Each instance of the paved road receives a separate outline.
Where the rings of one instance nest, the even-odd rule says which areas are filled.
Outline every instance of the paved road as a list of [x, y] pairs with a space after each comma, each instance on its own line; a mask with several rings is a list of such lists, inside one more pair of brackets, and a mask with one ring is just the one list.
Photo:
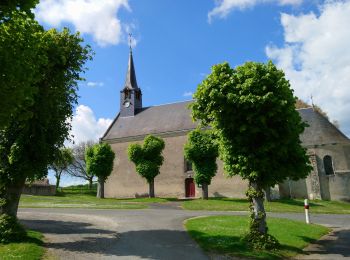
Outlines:
[[[19, 209], [19, 217], [24, 224], [30, 228], [41, 231], [46, 236], [46, 245], [50, 252], [60, 259], [161, 259], [179, 259], [183, 260], [210, 259], [186, 233], [183, 226], [183, 221], [188, 218], [206, 215], [247, 215], [247, 212], [220, 212], [186, 211], [177, 209], [175, 204], [161, 208], [155, 206], [151, 209], [139, 210], [104, 210], [82, 209]], [[322, 247], [317, 253], [319, 258], [330, 259], [336, 259], [333, 257], [350, 257], [350, 215], [316, 215], [312, 217], [312, 222], [342, 229], [336, 235], [347, 238], [346, 243], [342, 243], [332, 257], [324, 254]], [[303, 214], [268, 214], [272, 216], [303, 220]], [[340, 241], [333, 241], [332, 251]], [[329, 247], [330, 243], [327, 239], [323, 246]], [[315, 248], [310, 248], [309, 253], [315, 253]]]

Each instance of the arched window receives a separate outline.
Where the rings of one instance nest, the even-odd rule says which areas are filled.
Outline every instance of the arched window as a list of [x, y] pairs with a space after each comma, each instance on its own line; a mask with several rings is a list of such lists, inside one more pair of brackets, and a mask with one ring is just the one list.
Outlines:
[[323, 162], [326, 176], [327, 175], [334, 175], [334, 171], [333, 166], [332, 157], [328, 155], [326, 155], [325, 157], [324, 155]]
[[131, 93], [129, 89], [125, 88], [124, 93], [124, 95], [125, 99], [129, 99], [131, 95], [130, 96]]
[[184, 172], [188, 172], [193, 170], [192, 167], [192, 162], [188, 161], [189, 160], [184, 159]]
[[135, 94], [136, 99], [139, 100], [140, 100], [141, 94], [141, 92], [140, 91], [136, 91]]

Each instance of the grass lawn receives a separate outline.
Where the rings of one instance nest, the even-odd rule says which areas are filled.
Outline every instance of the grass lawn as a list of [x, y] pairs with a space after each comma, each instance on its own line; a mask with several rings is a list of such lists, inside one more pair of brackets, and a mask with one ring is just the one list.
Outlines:
[[210, 217], [193, 218], [186, 221], [185, 225], [190, 235], [205, 251], [218, 254], [224, 254], [261, 259], [272, 259], [287, 258], [303, 252], [302, 251], [309, 243], [318, 239], [329, 232], [328, 228], [321, 226], [312, 224], [308, 225], [302, 222], [276, 218], [268, 218], [269, 233], [276, 237], [281, 244], [280, 249], [273, 251], [255, 251], [248, 247], [241, 239], [248, 231], [248, 217], [240, 216], [214, 216]]
[[28, 230], [28, 238], [21, 242], [15, 243], [4, 244], [0, 244], [0, 259], [3, 260], [11, 259], [36, 260], [41, 259], [45, 252], [45, 250], [42, 246], [43, 244], [42, 239], [43, 237], [41, 233]]
[[[210, 198], [208, 201], [199, 199], [195, 200], [184, 201], [182, 205], [184, 209], [193, 210], [202, 210], [225, 211], [249, 211], [248, 203], [247, 199], [216, 198]], [[310, 213], [322, 213], [345, 214], [350, 214], [350, 203], [345, 202], [331, 201], [310, 201]], [[304, 201], [300, 199], [281, 199], [281, 200], [270, 202], [264, 202], [266, 211], [271, 212], [297, 212], [304, 213]]]
[[123, 199], [113, 199], [109, 198], [103, 199], [96, 198], [94, 194], [87, 193], [83, 194], [75, 192], [63, 192], [55, 196], [44, 196], [22, 195], [21, 197], [19, 206], [23, 208], [83, 208], [106, 209], [141, 209], [148, 208], [148, 204], [153, 203], [164, 203], [169, 201], [172, 199], [158, 198], [145, 198]]

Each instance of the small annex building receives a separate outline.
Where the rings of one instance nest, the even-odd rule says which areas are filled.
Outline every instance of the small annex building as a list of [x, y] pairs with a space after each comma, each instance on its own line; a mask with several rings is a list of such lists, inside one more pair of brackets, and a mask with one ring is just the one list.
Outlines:
[[[193, 101], [188, 101], [149, 107], [142, 107], [142, 92], [137, 83], [132, 51], [130, 50], [127, 73], [124, 87], [120, 92], [120, 111], [100, 141], [109, 143], [116, 154], [113, 171], [107, 180], [105, 186], [105, 196], [112, 198], [142, 197], [148, 195], [148, 183], [136, 173], [135, 165], [128, 160], [127, 149], [131, 143], [141, 143], [146, 135], [151, 134], [162, 137], [165, 142], [165, 148], [163, 152], [164, 162], [160, 170], [160, 174], [155, 178], [155, 195], [161, 197], [200, 197], [201, 189], [196, 186], [193, 180], [193, 174], [191, 164], [185, 161], [183, 148], [187, 140], [187, 133], [197, 127], [191, 118], [191, 112], [187, 106]], [[307, 148], [314, 169], [307, 178], [296, 182], [288, 180], [274, 188], [281, 197], [303, 198], [333, 200], [350, 200], [350, 140], [323, 116], [312, 108], [298, 109], [302, 118], [308, 125], [301, 137], [302, 145]], [[209, 188], [209, 196], [224, 197], [234, 197], [238, 198], [245, 197], [245, 192], [248, 184], [238, 176], [227, 178], [224, 174], [222, 161], [218, 161], [218, 171]]]

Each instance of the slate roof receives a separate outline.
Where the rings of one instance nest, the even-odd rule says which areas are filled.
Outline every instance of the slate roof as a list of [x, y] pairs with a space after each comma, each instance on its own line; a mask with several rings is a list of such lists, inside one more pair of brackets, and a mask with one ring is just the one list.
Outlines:
[[[190, 115], [191, 113], [187, 106], [193, 101], [184, 101], [186, 102], [181, 102], [157, 106], [146, 107], [141, 109], [134, 117], [120, 117], [118, 115], [102, 138], [103, 141], [124, 138], [143, 136], [149, 134], [155, 134], [177, 132], [191, 130], [196, 128], [196, 123], [193, 122]], [[350, 140], [323, 116], [311, 108], [298, 109], [298, 110], [304, 122], [305, 120], [309, 125], [301, 136], [301, 140], [304, 146], [310, 146], [326, 144], [343, 143], [350, 144]]]
[[337, 128], [333, 124], [328, 121], [328, 119], [323, 116], [319, 113], [313, 110], [313, 108], [306, 108], [302, 109], [297, 109], [302, 118], [304, 122], [307, 122], [309, 126], [304, 131], [300, 138], [304, 146], [308, 146], [328, 144], [332, 144], [341, 143], [350, 144], [350, 140]]
[[124, 83], [125, 88], [132, 89], [139, 89], [136, 78], [135, 68], [133, 60], [132, 50], [130, 49], [128, 65], [128, 69], [127, 70], [125, 84]]
[[157, 106], [146, 107], [139, 111], [138, 111], [136, 115], [132, 117], [117, 117], [112, 124], [103, 137], [102, 140], [106, 140], [139, 136], [150, 134], [155, 134], [190, 130], [196, 128], [196, 124], [192, 121], [188, 107], [188, 105], [193, 101], [184, 101], [186, 102], [181, 102]]

